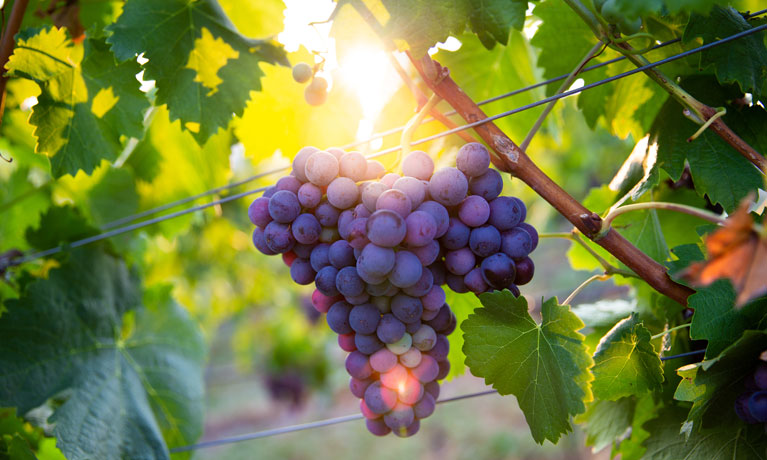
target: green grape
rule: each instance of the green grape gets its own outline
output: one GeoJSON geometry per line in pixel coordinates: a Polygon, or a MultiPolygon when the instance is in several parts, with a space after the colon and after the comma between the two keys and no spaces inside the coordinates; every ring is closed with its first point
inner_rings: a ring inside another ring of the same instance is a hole
{"type": "Polygon", "coordinates": [[[593,0],[593,4],[596,11],[600,13],[601,13],[602,8],[606,0],[593,0]]]}
{"type": "Polygon", "coordinates": [[[309,105],[316,106],[322,105],[325,101],[327,97],[327,81],[321,77],[315,77],[311,83],[305,88],[305,99],[309,105]]]}
{"type": "Polygon", "coordinates": [[[601,13],[603,17],[608,23],[612,24],[616,24],[623,19],[622,13],[617,4],[616,0],[606,0],[602,6],[601,13]]]}
{"type": "Polygon", "coordinates": [[[292,75],[294,80],[299,83],[305,83],[310,80],[313,74],[312,69],[310,65],[304,62],[300,62],[293,67],[292,71],[292,75]]]}
{"type": "Polygon", "coordinates": [[[632,35],[637,33],[640,31],[642,24],[642,19],[639,17],[632,21],[627,18],[623,17],[617,23],[618,28],[620,32],[624,35],[632,35]]]}

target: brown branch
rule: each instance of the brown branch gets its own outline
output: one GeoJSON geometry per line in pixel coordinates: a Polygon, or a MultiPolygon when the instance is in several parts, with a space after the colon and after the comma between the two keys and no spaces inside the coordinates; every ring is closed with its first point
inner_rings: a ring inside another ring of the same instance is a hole
{"type": "Polygon", "coordinates": [[[5,106],[7,78],[5,75],[5,67],[13,51],[14,45],[14,37],[19,31],[29,0],[15,0],[12,11],[7,25],[0,40],[0,126],[2,126],[2,120],[5,106]]]}
{"type": "MultiPolygon", "coordinates": [[[[517,177],[524,182],[549,203],[582,233],[593,240],[599,233],[601,226],[601,218],[583,206],[540,170],[525,153],[493,123],[489,122],[475,127],[475,131],[494,151],[493,162],[496,167],[517,177]]],[[[595,241],[632,270],[656,290],[683,305],[687,305],[687,299],[694,291],[671,280],[668,276],[665,268],[645,254],[614,230],[610,230],[607,234],[595,241]]],[[[450,77],[449,70],[427,56],[421,62],[410,56],[411,61],[429,87],[447,102],[469,123],[488,118],[485,114],[468,95],[464,93],[450,77]],[[425,70],[423,66],[435,66],[425,70]],[[427,75],[437,76],[427,79],[427,75]]]]}

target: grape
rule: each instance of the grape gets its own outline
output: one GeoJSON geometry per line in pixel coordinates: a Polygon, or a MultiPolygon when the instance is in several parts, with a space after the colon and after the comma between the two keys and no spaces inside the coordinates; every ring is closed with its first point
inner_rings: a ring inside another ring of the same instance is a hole
{"type": "Polygon", "coordinates": [[[359,182],[365,179],[365,177],[367,170],[367,161],[361,153],[357,152],[350,152],[343,155],[340,159],[340,175],[348,178],[355,182],[359,182]]]}
{"type": "Polygon", "coordinates": [[[405,334],[405,325],[393,315],[388,313],[382,316],[377,327],[376,332],[377,335],[381,341],[387,344],[392,344],[398,342],[405,334]]]}
{"type": "Polygon", "coordinates": [[[321,187],[329,185],[338,174],[339,170],[338,161],[335,156],[327,152],[319,151],[313,154],[307,159],[305,167],[305,174],[309,182],[321,187]]]}
{"type": "Polygon", "coordinates": [[[352,179],[345,177],[338,177],[331,182],[327,189],[327,194],[328,200],[335,208],[344,209],[352,207],[356,202],[359,196],[359,191],[357,186],[352,179]]]}
{"type": "Polygon", "coordinates": [[[349,334],[338,334],[338,343],[340,348],[345,351],[350,352],[357,350],[354,341],[355,333],[351,333],[349,334]]]}
{"type": "Polygon", "coordinates": [[[520,223],[524,218],[524,204],[520,208],[521,201],[510,197],[503,196],[495,199],[490,202],[490,212],[489,223],[495,227],[500,231],[508,230],[520,223]]]}
{"type": "Polygon", "coordinates": [[[446,273],[446,283],[448,287],[452,290],[457,293],[465,293],[470,292],[464,282],[464,277],[462,276],[451,273],[446,273]]]}
{"type": "Polygon", "coordinates": [[[405,193],[399,190],[389,189],[380,194],[376,202],[376,210],[388,209],[394,211],[404,218],[406,218],[413,208],[410,200],[405,193]]]}
{"type": "Polygon", "coordinates": [[[426,245],[418,247],[413,247],[409,249],[412,253],[416,255],[423,266],[427,266],[432,264],[436,260],[440,253],[441,249],[438,242],[434,240],[430,240],[426,245]]]}
{"type": "Polygon", "coordinates": [[[376,211],[376,204],[379,197],[383,192],[389,189],[385,184],[378,182],[373,182],[367,184],[362,191],[362,200],[364,205],[371,213],[376,211]]]}
{"type": "Polygon", "coordinates": [[[449,223],[449,214],[446,208],[441,204],[435,201],[426,200],[415,210],[429,213],[434,219],[437,227],[436,231],[435,238],[440,238],[448,231],[449,223]]]}
{"type": "Polygon", "coordinates": [[[503,253],[496,253],[483,260],[480,267],[482,272],[482,275],[487,284],[496,289],[503,289],[509,287],[514,281],[516,274],[516,268],[513,260],[503,253]]]}
{"type": "Polygon", "coordinates": [[[318,312],[322,313],[326,313],[332,304],[339,300],[335,297],[327,296],[319,291],[320,290],[315,290],[312,295],[312,304],[318,312]]]}
{"type": "Polygon", "coordinates": [[[429,181],[429,192],[431,197],[436,201],[446,206],[454,206],[460,203],[466,196],[468,189],[468,182],[465,176],[458,169],[447,167],[439,170],[435,172],[429,181]]]}
{"type": "Polygon", "coordinates": [[[351,377],[362,380],[369,378],[374,372],[369,362],[369,357],[358,351],[352,351],[347,357],[345,361],[345,366],[348,373],[351,377]]]}
{"type": "MultiPolygon", "coordinates": [[[[472,229],[470,236],[469,247],[473,253],[480,257],[486,257],[499,251],[502,242],[500,232],[494,227],[490,225],[484,225],[484,226],[472,229]]],[[[519,230],[524,234],[526,235],[526,232],[519,230]]]]}
{"type": "Polygon", "coordinates": [[[387,280],[386,275],[378,275],[368,272],[365,266],[360,266],[358,263],[357,269],[359,276],[368,284],[378,284],[382,283],[387,280]]]}
{"type": "Polygon", "coordinates": [[[290,274],[293,281],[300,285],[306,285],[310,284],[314,281],[316,273],[312,268],[310,262],[306,259],[296,258],[290,265],[290,274]]]}
{"type": "Polygon", "coordinates": [[[468,226],[467,226],[457,218],[450,217],[449,221],[449,225],[447,230],[443,237],[439,240],[444,248],[450,250],[458,250],[468,245],[471,231],[468,226]]]}
{"type": "Polygon", "coordinates": [[[336,225],[339,219],[340,212],[341,211],[334,207],[327,201],[322,201],[315,210],[315,216],[323,227],[331,227],[336,225]]]}
{"type": "MultiPolygon", "coordinates": [[[[371,420],[382,420],[381,415],[376,413],[369,409],[363,398],[360,402],[360,410],[362,414],[366,419],[371,420]]],[[[362,398],[364,397],[364,392],[363,395],[357,397],[362,398]]]]}
{"type": "Polygon", "coordinates": [[[391,210],[386,209],[382,209],[371,214],[367,221],[367,235],[371,242],[382,247],[392,248],[398,245],[405,237],[407,233],[406,221],[397,213],[391,210]]]}
{"type": "Polygon", "coordinates": [[[460,205],[458,215],[461,221],[470,227],[478,227],[484,224],[488,220],[490,213],[490,207],[487,201],[481,197],[476,195],[473,195],[466,197],[460,205]]]}
{"type": "Polygon", "coordinates": [[[317,242],[319,238],[322,228],[314,215],[310,214],[300,214],[295,220],[292,225],[292,232],[295,239],[298,243],[309,245],[317,242]]]}
{"type": "Polygon", "coordinates": [[[399,437],[404,438],[412,436],[418,432],[420,428],[420,420],[416,420],[404,429],[405,430],[392,431],[395,435],[399,437]]]}
{"type": "Polygon", "coordinates": [[[421,297],[421,299],[424,309],[431,310],[438,310],[445,304],[446,296],[445,292],[441,287],[437,285],[433,285],[427,294],[421,297]]]}
{"type": "Polygon", "coordinates": [[[339,270],[336,277],[336,289],[343,295],[347,297],[360,296],[364,291],[365,287],[365,283],[359,276],[355,267],[351,266],[347,266],[339,270]]]}
{"type": "Polygon", "coordinates": [[[422,399],[415,404],[413,408],[416,418],[421,419],[426,418],[433,414],[435,407],[436,402],[434,396],[427,391],[426,391],[422,399]]]}
{"type": "Polygon", "coordinates": [[[283,253],[282,256],[283,263],[289,267],[291,267],[293,262],[297,257],[297,255],[292,251],[288,251],[290,252],[283,253]]]}
{"type": "Polygon", "coordinates": [[[323,227],[318,240],[322,243],[331,243],[335,241],[339,238],[338,229],[331,227],[323,227]]]}
{"type": "MultiPolygon", "coordinates": [[[[338,334],[348,334],[353,331],[349,324],[349,316],[352,306],[344,301],[339,301],[332,305],[327,312],[326,319],[328,324],[331,329],[338,334]]],[[[362,379],[366,377],[358,377],[362,379]]]]}
{"type": "MultiPolygon", "coordinates": [[[[355,397],[359,398],[363,398],[366,390],[374,380],[368,379],[358,379],[351,376],[349,383],[349,387],[351,392],[355,397]]],[[[377,418],[376,416],[372,418],[377,418]]]]}
{"type": "Polygon", "coordinates": [[[422,354],[421,362],[412,370],[412,375],[420,381],[426,383],[435,380],[440,370],[438,362],[433,358],[426,354],[422,354]]]}
{"type": "Polygon", "coordinates": [[[295,240],[290,229],[290,226],[283,223],[272,221],[265,227],[263,235],[266,246],[275,253],[283,253],[289,251],[295,243],[295,240]]]}
{"type": "Polygon", "coordinates": [[[281,223],[289,223],[296,219],[301,210],[301,207],[297,197],[294,193],[286,190],[278,190],[269,200],[268,209],[270,215],[274,221],[281,223]]]}
{"type": "Polygon", "coordinates": [[[293,173],[300,181],[305,182],[309,182],[305,174],[305,168],[306,162],[311,155],[320,150],[315,147],[308,146],[299,150],[295,156],[292,163],[293,173]]]}
{"type": "Polygon", "coordinates": [[[410,334],[404,333],[400,339],[395,342],[391,343],[387,343],[386,346],[389,350],[398,355],[402,355],[410,349],[412,345],[412,338],[410,334]]]}
{"type": "Polygon", "coordinates": [[[383,298],[384,294],[390,289],[391,285],[389,281],[385,280],[384,282],[377,284],[367,284],[366,290],[369,294],[375,298],[383,298]]]}
{"type": "Polygon", "coordinates": [[[402,288],[414,285],[419,280],[423,269],[419,259],[409,251],[402,250],[396,253],[394,266],[388,278],[392,285],[402,288]]]}
{"type": "Polygon", "coordinates": [[[502,232],[502,243],[501,248],[503,252],[510,257],[516,259],[526,257],[532,250],[532,239],[527,231],[518,227],[502,232]]]}
{"type": "Polygon", "coordinates": [[[328,296],[337,296],[339,293],[336,287],[336,279],[338,271],[335,267],[327,266],[317,272],[315,279],[315,286],[319,291],[328,296]]]}
{"type": "Polygon", "coordinates": [[[370,360],[371,367],[377,372],[384,373],[394,368],[398,361],[398,357],[396,355],[386,348],[382,348],[371,355],[370,360]]]}
{"type": "Polygon", "coordinates": [[[297,194],[300,187],[301,187],[302,183],[299,179],[294,176],[285,176],[276,181],[276,186],[278,191],[283,191],[281,190],[289,191],[295,194],[297,194]]]}
{"type": "Polygon", "coordinates": [[[420,297],[427,294],[433,285],[433,276],[430,270],[423,269],[420,277],[416,283],[411,286],[404,288],[403,291],[406,294],[415,297],[420,297]]]}
{"type": "Polygon", "coordinates": [[[304,96],[306,101],[309,105],[316,106],[322,105],[327,98],[327,82],[323,77],[315,76],[311,83],[305,88],[304,96]]]}
{"type": "Polygon", "coordinates": [[[358,204],[354,207],[352,212],[355,219],[360,218],[368,218],[372,215],[362,203],[358,204]]]}
{"type": "Polygon", "coordinates": [[[435,220],[429,213],[422,211],[414,211],[405,218],[407,230],[405,241],[409,247],[417,247],[424,246],[433,241],[436,234],[437,228],[435,220]]]}
{"type": "Polygon", "coordinates": [[[355,344],[358,350],[363,353],[369,355],[375,352],[384,347],[384,343],[379,340],[376,334],[363,334],[357,333],[355,336],[355,344]]]}
{"type": "Polygon", "coordinates": [[[380,381],[375,381],[369,385],[364,394],[364,400],[369,409],[373,412],[379,414],[385,414],[393,409],[397,402],[397,397],[396,392],[383,386],[380,381]]]}
{"type": "Polygon", "coordinates": [[[539,239],[538,233],[534,227],[528,223],[522,222],[517,227],[522,229],[526,231],[530,235],[532,243],[531,246],[531,252],[536,249],[539,239]]]}
{"type": "Polygon", "coordinates": [[[392,188],[403,192],[407,195],[411,202],[412,208],[416,208],[423,203],[426,196],[427,186],[420,180],[413,177],[403,177],[396,180],[392,186],[392,188]]]}
{"type": "Polygon", "coordinates": [[[298,83],[306,83],[313,76],[313,72],[312,67],[308,64],[304,62],[298,62],[292,69],[292,76],[294,80],[298,83]]]}
{"type": "MultiPolygon", "coordinates": [[[[380,375],[380,380],[382,384],[386,387],[396,391],[403,385],[408,376],[408,371],[404,367],[400,365],[395,363],[390,370],[380,375]]],[[[399,356],[394,355],[396,359],[399,356]]]]}
{"type": "Polygon", "coordinates": [[[501,193],[503,185],[503,181],[499,172],[494,169],[488,169],[484,174],[472,178],[469,184],[469,189],[472,195],[476,195],[480,196],[486,200],[491,201],[497,198],[501,193]]]}
{"type": "Polygon", "coordinates": [[[436,380],[441,380],[445,378],[446,378],[450,371],[451,366],[449,362],[450,361],[442,361],[438,362],[439,371],[436,377],[436,380]]]}
{"type": "Polygon", "coordinates": [[[437,339],[437,335],[435,331],[429,326],[424,324],[425,325],[421,325],[417,332],[412,335],[413,342],[413,346],[421,351],[427,351],[431,350],[434,346],[437,339]]]}
{"type": "Polygon", "coordinates": [[[349,238],[350,230],[350,225],[352,221],[356,220],[354,214],[352,210],[346,210],[341,212],[339,216],[337,225],[340,236],[345,239],[349,238]]]}
{"type": "Polygon", "coordinates": [[[349,243],[343,240],[338,240],[329,246],[328,253],[328,259],[331,265],[338,269],[355,265],[353,249],[349,243]]]}
{"type": "Polygon", "coordinates": [[[530,282],[534,275],[534,263],[528,256],[520,260],[515,261],[516,271],[515,281],[514,281],[516,285],[524,285],[530,282]]]}
{"type": "Polygon", "coordinates": [[[467,288],[473,293],[478,294],[488,291],[488,286],[483,277],[480,268],[475,268],[470,271],[464,276],[464,283],[467,288]]]}
{"type": "Polygon", "coordinates": [[[310,262],[313,269],[318,272],[323,268],[330,265],[328,254],[330,245],[326,243],[321,243],[316,245],[312,251],[310,257],[310,262]]]}
{"type": "Polygon", "coordinates": [[[427,354],[439,362],[440,361],[446,360],[449,353],[449,342],[445,334],[437,334],[435,343],[432,349],[429,350],[425,353],[427,354]]]}
{"type": "Polygon", "coordinates": [[[392,314],[398,319],[404,323],[411,323],[419,320],[423,312],[423,307],[420,299],[402,294],[398,294],[392,298],[391,305],[392,314]]]}
{"type": "Polygon", "coordinates": [[[413,151],[404,158],[402,165],[402,171],[404,175],[416,178],[424,181],[428,181],[432,175],[434,170],[434,163],[429,155],[422,151],[413,151]]]}
{"type": "Polygon", "coordinates": [[[254,230],[252,239],[254,246],[262,253],[266,255],[274,255],[278,253],[272,250],[266,243],[264,232],[264,229],[257,227],[254,230]]]}
{"type": "Polygon", "coordinates": [[[476,265],[476,257],[470,248],[462,248],[457,250],[448,252],[445,257],[445,265],[449,272],[453,274],[462,276],[469,272],[476,265]]]}
{"type": "Polygon", "coordinates": [[[767,363],[760,362],[757,366],[753,374],[753,381],[756,387],[762,390],[767,390],[767,363]]]}
{"type": "Polygon", "coordinates": [[[365,292],[360,294],[355,296],[345,296],[344,299],[349,303],[353,305],[361,305],[370,302],[370,296],[365,292]]]}
{"type": "Polygon", "coordinates": [[[399,174],[393,173],[386,173],[380,180],[380,182],[387,186],[388,188],[392,188],[393,184],[401,177],[399,174]]]}
{"type": "Polygon", "coordinates": [[[401,402],[410,406],[414,405],[417,401],[421,399],[424,393],[423,385],[415,378],[409,376],[397,387],[398,398],[401,402]]]}
{"type": "Polygon", "coordinates": [[[276,186],[269,186],[271,187],[267,187],[265,191],[263,192],[262,196],[265,197],[269,198],[275,194],[278,190],[277,190],[276,186]]]}
{"type": "Polygon", "coordinates": [[[406,328],[406,332],[412,336],[413,334],[419,330],[422,324],[420,318],[410,323],[405,323],[406,328]]]}
{"type": "Polygon", "coordinates": [[[387,435],[391,433],[391,429],[386,425],[382,419],[370,420],[372,419],[366,419],[366,427],[371,434],[378,436],[383,436],[387,435]]]}
{"type": "Polygon", "coordinates": [[[380,178],[386,171],[384,166],[380,162],[373,160],[368,160],[367,167],[364,180],[374,180],[380,178]]]}
{"type": "Polygon", "coordinates": [[[424,384],[425,393],[427,393],[431,395],[435,400],[435,401],[439,398],[440,392],[440,386],[438,382],[434,381],[424,384]]]}
{"type": "Polygon", "coordinates": [[[387,276],[394,266],[395,262],[395,254],[393,250],[389,248],[384,248],[371,243],[366,245],[357,261],[357,267],[374,276],[387,276]]]}
{"type": "Polygon", "coordinates": [[[315,244],[309,244],[297,243],[293,245],[292,251],[300,258],[309,259],[310,256],[315,244]]]}
{"type": "Polygon", "coordinates": [[[767,421],[767,391],[758,391],[753,393],[749,399],[747,404],[750,415],[759,422],[763,423],[767,421]]]}
{"type": "Polygon", "coordinates": [[[752,416],[748,407],[748,402],[752,394],[753,393],[748,392],[738,396],[735,401],[734,405],[735,411],[738,417],[745,422],[751,424],[760,423],[752,416]]]}
{"type": "MultiPolygon", "coordinates": [[[[372,334],[376,332],[381,316],[377,307],[372,304],[368,303],[353,307],[349,315],[349,323],[352,329],[359,334],[372,334]]],[[[348,267],[346,269],[352,269],[354,268],[348,267]]]]}
{"type": "Polygon", "coordinates": [[[254,200],[248,208],[248,214],[249,218],[253,224],[259,227],[264,227],[273,220],[269,213],[268,206],[270,199],[262,196],[254,200]]]}
{"type": "Polygon", "coordinates": [[[400,363],[408,368],[412,368],[416,366],[420,363],[421,359],[421,352],[416,348],[410,348],[409,350],[399,356],[400,363]]]}
{"type": "Polygon", "coordinates": [[[449,329],[451,322],[455,321],[455,317],[449,307],[445,304],[439,311],[437,316],[430,321],[425,322],[435,330],[435,332],[440,333],[446,335],[444,331],[449,329]]]}
{"type": "Polygon", "coordinates": [[[390,413],[385,414],[383,419],[386,425],[394,432],[405,432],[408,426],[412,424],[415,420],[414,412],[411,406],[403,403],[398,403],[390,413]]]}
{"type": "Polygon", "coordinates": [[[472,142],[464,145],[459,149],[456,160],[457,168],[468,177],[474,177],[479,176],[486,172],[490,164],[490,154],[485,146],[476,142],[472,142]]]}
{"type": "Polygon", "coordinates": [[[434,281],[434,285],[444,285],[446,281],[446,276],[447,272],[443,262],[439,260],[437,260],[428,267],[431,272],[433,276],[434,281]]]}

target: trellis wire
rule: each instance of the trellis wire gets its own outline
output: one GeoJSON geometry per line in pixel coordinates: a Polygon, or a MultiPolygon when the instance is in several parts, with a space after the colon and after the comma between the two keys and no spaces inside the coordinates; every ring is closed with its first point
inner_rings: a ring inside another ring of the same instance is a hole
{"type": "MultiPolygon", "coordinates": [[[[162,211],[223,191],[240,186],[266,176],[285,171],[291,166],[285,166],[251,176],[242,180],[211,189],[207,191],[129,216],[124,217],[108,223],[102,226],[101,230],[107,230],[162,211]]],[[[494,102],[566,79],[570,74],[565,74],[477,102],[478,106],[494,102]]],[[[374,134],[365,139],[346,144],[339,147],[344,150],[395,134],[405,130],[404,125],[389,130],[374,134]]],[[[583,68],[579,74],[583,73],[627,59],[626,55],[615,58],[583,68]]],[[[653,46],[648,52],[656,50],[681,41],[680,37],[653,46]]],[[[749,19],[767,13],[767,9],[744,15],[749,19]]],[[[443,115],[450,116],[457,114],[457,110],[450,110],[443,115]]],[[[424,123],[435,121],[435,118],[427,118],[424,123]]]]}
{"type": "MultiPolygon", "coordinates": [[[[658,61],[641,66],[611,77],[574,89],[539,100],[535,102],[470,123],[429,136],[410,143],[412,147],[468,129],[543,105],[555,100],[561,99],[644,71],[703,51],[714,47],[767,29],[767,23],[749,30],[738,33],[658,61]]],[[[38,252],[13,260],[11,264],[16,265],[58,253],[68,248],[78,247],[148,226],[157,223],[204,209],[257,193],[264,191],[268,187],[262,187],[256,189],[236,194],[217,200],[158,217],[112,230],[64,245],[38,252]]],[[[400,150],[402,146],[396,146],[378,152],[367,158],[376,158],[400,150]]]]}
{"type": "MultiPolygon", "coordinates": [[[[263,438],[289,433],[324,427],[362,419],[365,417],[361,414],[353,414],[323,420],[271,429],[240,435],[202,442],[195,444],[170,449],[170,453],[175,453],[196,450],[263,438]]],[[[457,396],[438,400],[436,404],[451,402],[492,394],[496,394],[498,390],[487,390],[485,391],[457,396]]],[[[660,357],[661,361],[669,360],[703,354],[707,350],[703,349],[671,356],[666,356],[660,357]]]]}

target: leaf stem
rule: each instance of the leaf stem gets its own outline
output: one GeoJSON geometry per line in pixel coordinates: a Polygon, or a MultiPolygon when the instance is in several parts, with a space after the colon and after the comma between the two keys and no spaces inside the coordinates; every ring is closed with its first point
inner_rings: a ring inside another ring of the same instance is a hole
{"type": "Polygon", "coordinates": [[[602,267],[606,275],[620,275],[626,277],[631,277],[638,278],[638,276],[633,272],[621,269],[613,265],[601,256],[582,239],[580,233],[577,229],[573,229],[571,232],[549,233],[540,233],[538,238],[558,238],[567,239],[581,245],[602,267]]]}
{"type": "MultiPolygon", "coordinates": [[[[568,76],[558,89],[556,94],[560,94],[568,89],[572,84],[577,76],[591,59],[603,48],[604,44],[599,41],[593,48],[589,50],[583,58],[568,76]]],[[[520,145],[521,150],[526,151],[531,141],[542,125],[544,121],[559,99],[555,99],[548,103],[520,145]]]]}
{"type": "Polygon", "coordinates": [[[570,305],[570,302],[586,287],[590,284],[595,281],[604,281],[610,278],[612,275],[604,274],[597,274],[592,276],[579,285],[562,303],[562,305],[570,305]]]}
{"type": "Polygon", "coordinates": [[[691,142],[698,138],[706,129],[720,117],[726,114],[727,112],[726,108],[722,107],[710,118],[691,136],[687,140],[687,142],[691,142]]]}
{"type": "Polygon", "coordinates": [[[660,333],[656,334],[651,337],[651,340],[654,340],[681,329],[688,328],[691,326],[691,323],[686,323],[666,330],[660,333]]]}
{"type": "Polygon", "coordinates": [[[426,103],[418,112],[414,117],[409,120],[401,135],[401,149],[398,157],[397,164],[401,163],[402,159],[409,154],[411,149],[410,146],[414,133],[420,125],[427,114],[434,108],[436,104],[443,99],[434,92],[429,98],[426,103]]]}
{"type": "Polygon", "coordinates": [[[602,229],[599,234],[606,234],[609,230],[614,219],[621,215],[632,211],[650,209],[660,209],[674,211],[694,216],[722,226],[727,221],[724,217],[709,211],[682,204],[663,202],[644,202],[626,205],[611,209],[602,221],[602,229]]]}
{"type": "Polygon", "coordinates": [[[2,121],[4,112],[6,97],[6,87],[8,78],[5,74],[5,67],[13,51],[15,42],[14,37],[18,32],[29,2],[29,0],[15,0],[7,26],[3,31],[2,39],[0,37],[0,126],[2,126],[2,121]]]}

